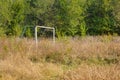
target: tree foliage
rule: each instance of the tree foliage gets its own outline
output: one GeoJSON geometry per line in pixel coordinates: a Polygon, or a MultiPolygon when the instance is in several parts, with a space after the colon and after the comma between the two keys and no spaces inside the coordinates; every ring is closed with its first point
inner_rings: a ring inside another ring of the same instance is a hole
{"type": "MultiPolygon", "coordinates": [[[[0,35],[5,35],[3,34],[10,36],[8,35],[18,36],[22,33],[22,29],[26,26],[30,26],[41,25],[55,27],[56,29],[56,36],[73,36],[78,35],[85,36],[86,34],[91,35],[113,34],[115,33],[120,34],[120,8],[119,10],[120,5],[120,1],[118,0],[0,0],[0,35]]],[[[27,30],[28,34],[34,33],[30,30],[27,30]]]]}
{"type": "Polygon", "coordinates": [[[19,36],[21,32],[21,25],[23,24],[24,20],[24,8],[25,4],[24,6],[24,1],[20,0],[9,0],[3,1],[5,0],[0,0],[0,11],[1,9],[0,14],[0,19],[1,17],[0,22],[0,27],[4,28],[6,35],[12,35],[19,36]]]}
{"type": "Polygon", "coordinates": [[[86,4],[87,4],[86,13],[87,14],[85,19],[86,25],[87,25],[89,34],[95,35],[98,34],[96,35],[101,34],[105,34],[112,33],[114,32],[115,24],[116,20],[115,22],[115,18],[113,14],[113,10],[111,4],[112,0],[94,0],[90,1],[88,0],[86,4]]]}

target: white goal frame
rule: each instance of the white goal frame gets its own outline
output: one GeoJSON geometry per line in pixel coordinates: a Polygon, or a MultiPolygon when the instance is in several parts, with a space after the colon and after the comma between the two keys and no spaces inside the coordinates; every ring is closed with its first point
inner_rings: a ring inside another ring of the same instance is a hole
{"type": "Polygon", "coordinates": [[[35,40],[37,45],[38,41],[38,39],[37,35],[38,37],[37,30],[39,28],[51,29],[53,33],[53,41],[55,44],[55,28],[54,27],[50,27],[40,26],[35,26],[35,40]]]}

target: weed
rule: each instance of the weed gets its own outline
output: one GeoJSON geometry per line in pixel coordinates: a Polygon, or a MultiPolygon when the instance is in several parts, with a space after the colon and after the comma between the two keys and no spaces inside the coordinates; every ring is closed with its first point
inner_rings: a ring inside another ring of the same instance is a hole
{"type": "Polygon", "coordinates": [[[51,41],[47,39],[41,39],[39,43],[38,41],[38,45],[36,48],[35,41],[32,39],[27,39],[11,38],[13,37],[7,38],[0,38],[0,45],[1,43],[0,50],[0,80],[119,80],[120,78],[120,51],[120,38],[115,36],[116,37],[110,36],[94,36],[96,37],[86,36],[88,37],[80,38],[74,38],[56,39],[56,42],[53,46],[52,41],[51,41]]]}

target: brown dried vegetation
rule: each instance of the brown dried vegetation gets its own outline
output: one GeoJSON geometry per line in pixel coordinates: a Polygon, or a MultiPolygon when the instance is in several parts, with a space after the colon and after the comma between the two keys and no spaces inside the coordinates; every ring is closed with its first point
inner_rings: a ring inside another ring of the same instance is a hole
{"type": "Polygon", "coordinates": [[[68,38],[61,39],[57,39],[56,43],[54,45],[51,40],[45,39],[41,40],[36,47],[35,42],[33,39],[29,39],[9,38],[0,38],[0,80],[119,80],[120,78],[120,37],[105,36],[99,37],[92,37],[76,38],[72,39],[68,38]]]}

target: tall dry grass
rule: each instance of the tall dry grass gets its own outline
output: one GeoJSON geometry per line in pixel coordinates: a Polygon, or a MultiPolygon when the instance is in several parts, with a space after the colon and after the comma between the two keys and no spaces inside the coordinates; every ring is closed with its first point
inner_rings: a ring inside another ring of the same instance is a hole
{"type": "Polygon", "coordinates": [[[93,37],[87,36],[89,37],[79,38],[71,38],[57,39],[55,44],[50,40],[46,39],[43,39],[39,41],[37,47],[34,40],[33,39],[7,38],[0,38],[0,80],[119,80],[120,78],[120,37],[106,36],[93,37]]]}

